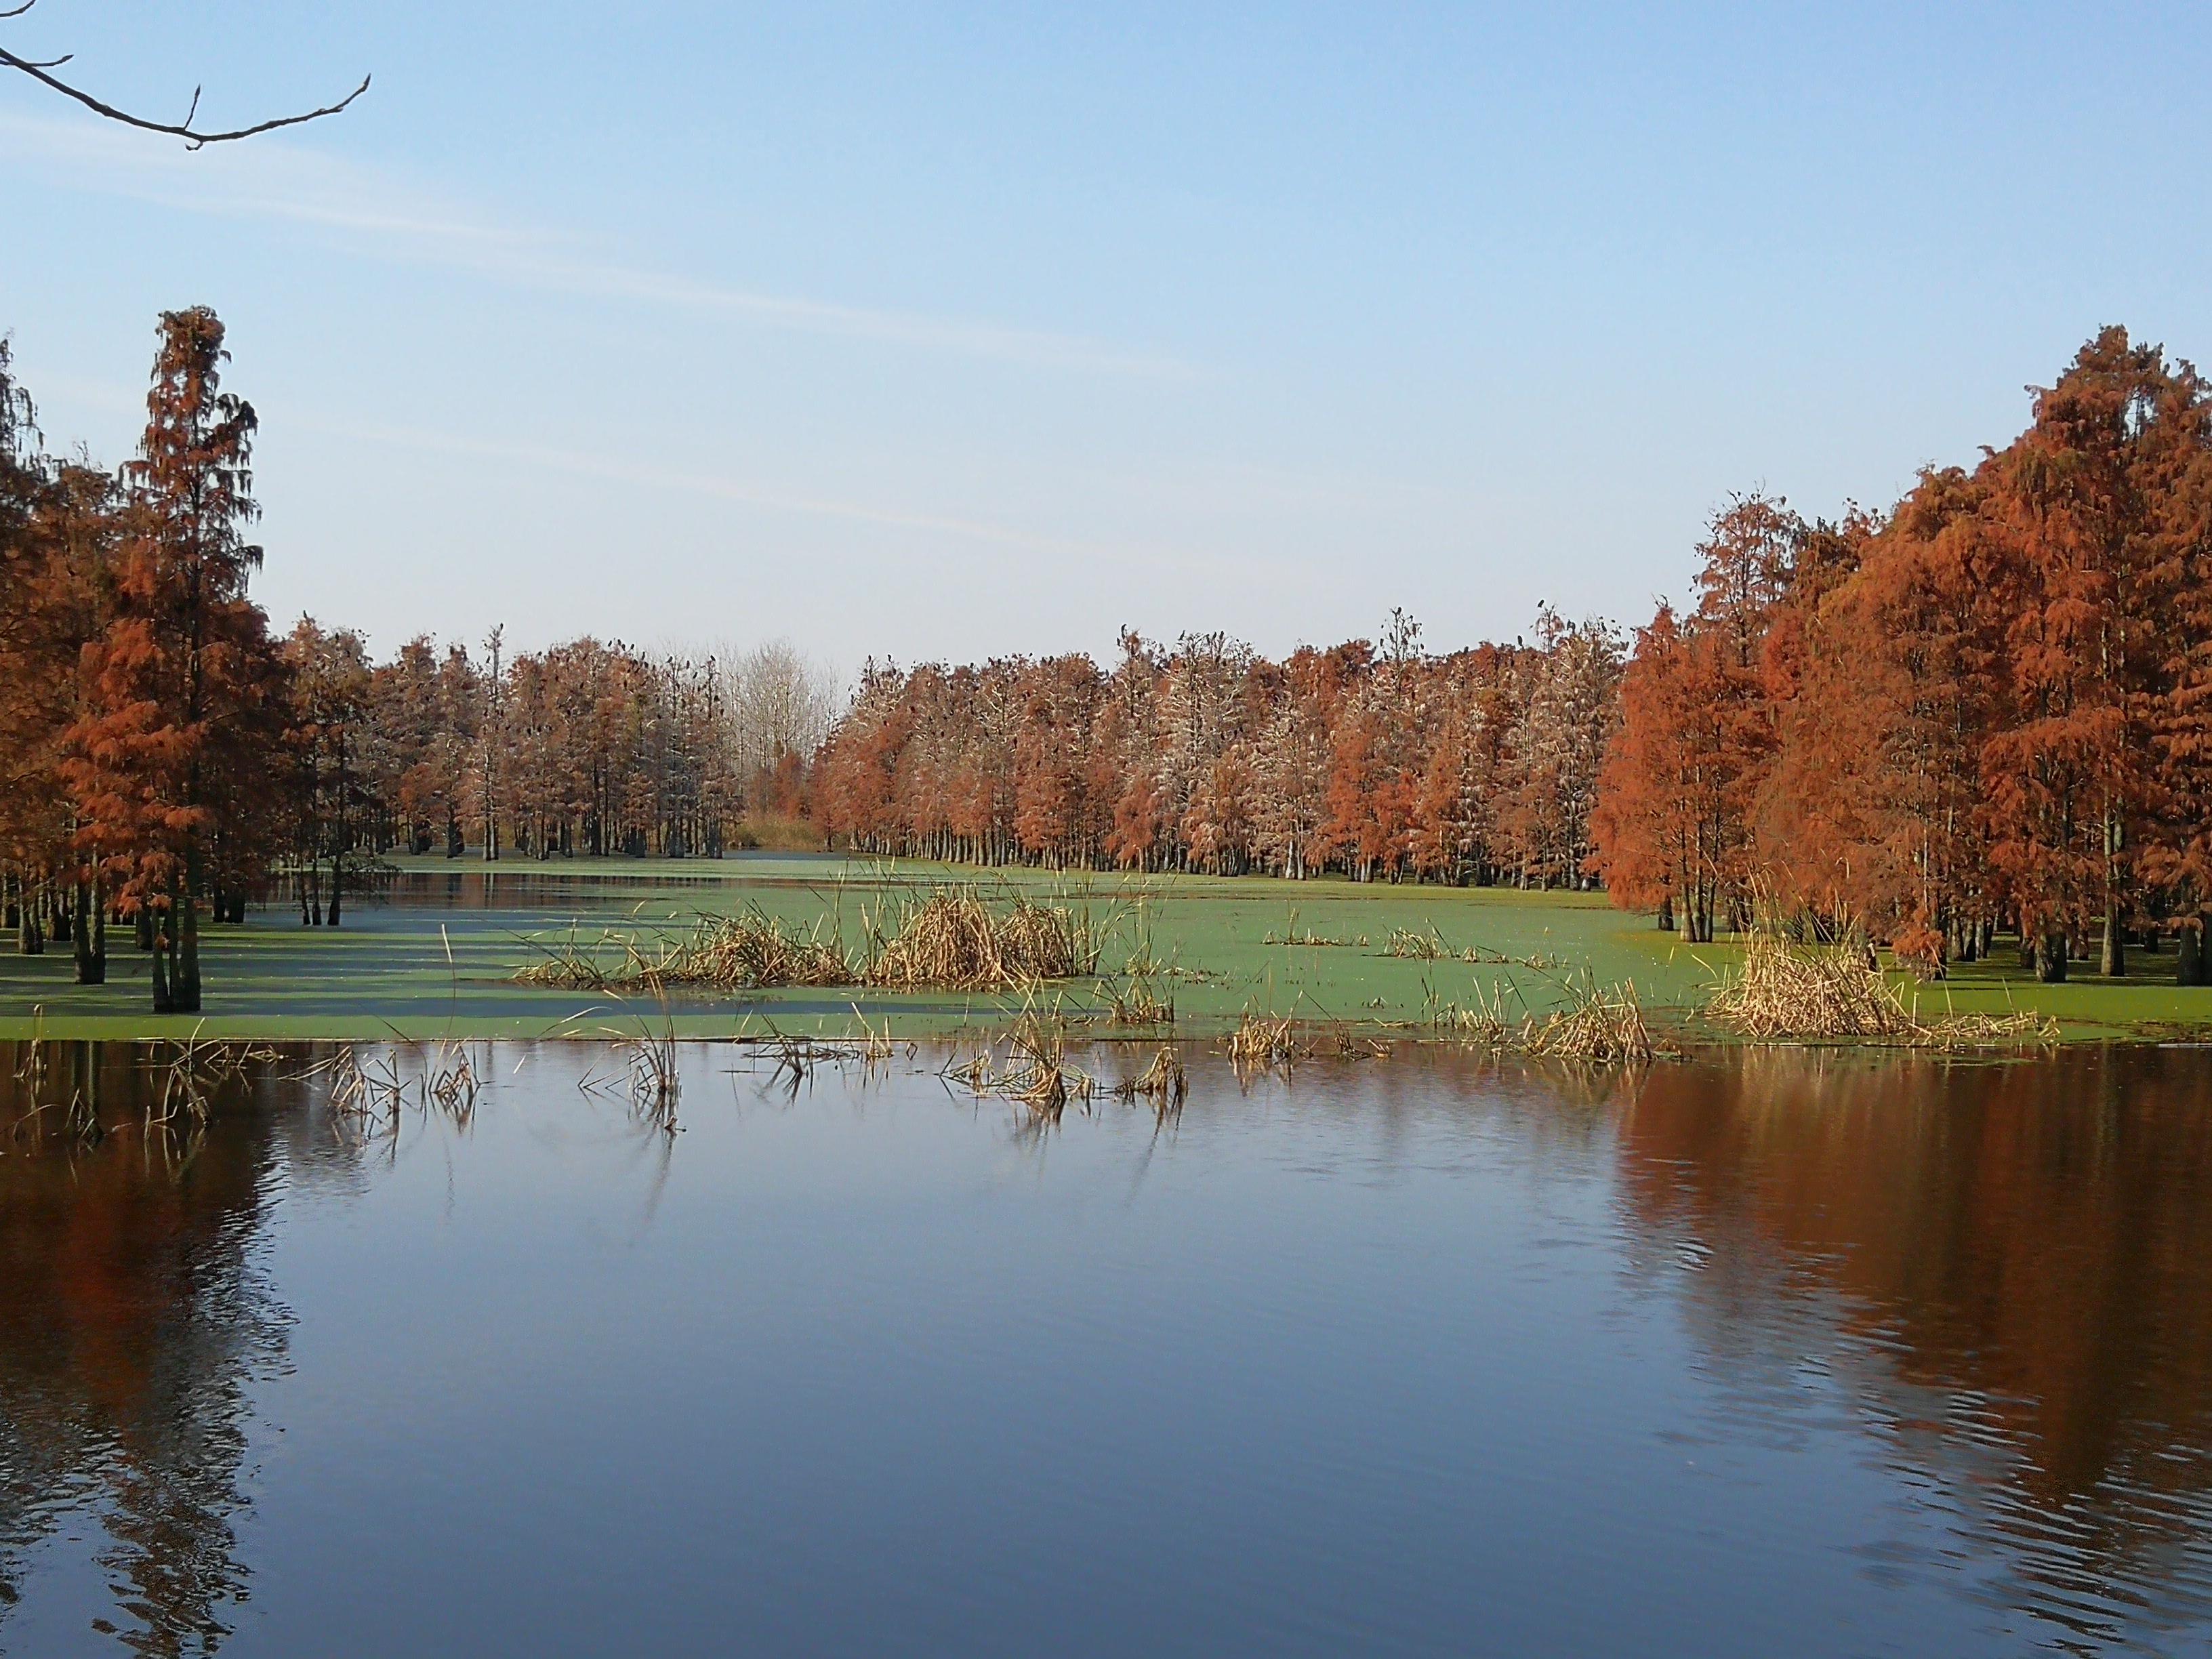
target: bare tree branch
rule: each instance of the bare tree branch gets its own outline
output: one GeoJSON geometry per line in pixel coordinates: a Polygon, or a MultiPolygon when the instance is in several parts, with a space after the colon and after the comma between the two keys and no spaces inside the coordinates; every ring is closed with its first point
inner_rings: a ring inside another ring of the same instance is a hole
{"type": "MultiPolygon", "coordinates": [[[[147,119],[115,107],[60,80],[49,72],[70,60],[71,54],[49,61],[27,60],[0,47],[0,66],[15,69],[107,118],[145,131],[181,137],[194,149],[210,143],[233,141],[334,115],[344,110],[369,88],[371,77],[365,76],[360,85],[337,103],[300,114],[277,118],[233,131],[204,132],[193,129],[201,89],[196,87],[189,112],[182,123],[172,124],[147,119]]],[[[21,0],[21,3],[0,11],[0,21],[23,15],[38,0],[21,0]]]]}

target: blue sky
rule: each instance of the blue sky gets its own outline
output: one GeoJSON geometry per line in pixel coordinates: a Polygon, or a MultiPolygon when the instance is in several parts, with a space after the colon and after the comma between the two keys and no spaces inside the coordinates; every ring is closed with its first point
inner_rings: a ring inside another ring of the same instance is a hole
{"type": "Polygon", "coordinates": [[[790,637],[840,663],[1111,647],[1116,629],[1226,629],[1271,652],[1371,632],[1393,605],[1419,616],[1432,648],[1524,631],[1538,601],[1633,622],[1686,585],[1701,523],[1732,491],[1762,484],[1810,513],[1892,500],[1925,461],[1966,461],[2021,428],[2027,399],[2100,325],[2118,321],[2186,356],[2212,354],[2205,173],[2212,27],[2203,7],[991,7],[47,0],[4,35],[14,51],[76,50],[81,81],[137,107],[244,119],[325,100],[374,70],[372,92],[334,121],[200,154],[85,116],[18,76],[0,82],[1,315],[51,443],[127,456],[160,308],[207,302],[231,325],[233,387],[259,409],[265,604],[364,628],[380,650],[418,629],[538,643],[588,631],[638,641],[790,637]]]}

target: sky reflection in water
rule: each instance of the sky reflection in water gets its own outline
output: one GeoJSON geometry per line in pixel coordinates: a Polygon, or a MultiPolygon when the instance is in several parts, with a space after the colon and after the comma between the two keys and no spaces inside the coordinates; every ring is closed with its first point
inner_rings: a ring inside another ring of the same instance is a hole
{"type": "Polygon", "coordinates": [[[96,1066],[106,1140],[72,1151],[13,1093],[0,1162],[0,1649],[10,1653],[793,1652],[1831,1654],[2203,1651],[2212,1610],[2212,1054],[2147,1049],[1990,1066],[1790,1053],[1595,1081],[1430,1053],[1237,1086],[1206,1060],[1179,1125],[1114,1104],[1042,1133],[919,1073],[861,1084],[823,1072],[793,1101],[764,1090],[730,1048],[692,1048],[673,1140],[578,1090],[586,1050],[505,1047],[472,1125],[406,1112],[397,1144],[347,1145],[290,1057],[241,1087],[199,1144],[164,1149],[137,1130],[146,1080],[126,1051],[71,1049],[49,1084],[96,1066]]]}

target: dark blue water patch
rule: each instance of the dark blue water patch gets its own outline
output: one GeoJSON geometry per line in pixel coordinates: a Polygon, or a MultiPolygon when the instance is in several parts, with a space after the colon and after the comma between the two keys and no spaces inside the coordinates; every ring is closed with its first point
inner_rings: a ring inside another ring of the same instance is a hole
{"type": "MultiPolygon", "coordinates": [[[[687,1044],[674,1133],[633,1109],[612,1050],[499,1045],[472,1050],[484,1090],[463,1116],[409,1098],[392,1132],[346,1119],[297,1055],[234,1081],[197,1140],[132,1131],[159,1073],[81,1047],[55,1059],[40,1086],[95,1097],[106,1138],[70,1137],[13,1091],[0,1166],[0,1645],[11,1652],[609,1653],[1954,1655],[2202,1652],[2212,1629],[2211,1063],[2204,1054],[2088,1052],[2008,1066],[1773,1055],[1623,1078],[1512,1068],[1435,1053],[1241,1082],[1199,1054],[1181,1116],[1103,1099],[1048,1121],[948,1085],[937,1053],[896,1068],[819,1067],[794,1092],[742,1048],[687,1044]]],[[[1085,1050],[1074,1060],[1109,1080],[1142,1056],[1085,1050]]],[[[403,1082],[451,1058],[413,1048],[388,1056],[403,1082]]]]}

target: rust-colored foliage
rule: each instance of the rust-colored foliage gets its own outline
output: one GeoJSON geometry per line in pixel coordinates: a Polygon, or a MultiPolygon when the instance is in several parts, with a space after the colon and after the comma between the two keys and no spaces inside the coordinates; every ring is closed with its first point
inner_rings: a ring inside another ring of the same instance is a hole
{"type": "Polygon", "coordinates": [[[1220,635],[1188,635],[1166,650],[1125,633],[1121,662],[1109,673],[1081,658],[1000,659],[978,667],[870,668],[852,705],[814,762],[812,799],[823,830],[864,850],[978,861],[1304,876],[1334,868],[1360,878],[1507,881],[1543,887],[1584,883],[1599,769],[1614,722],[1621,656],[1616,635],[1600,624],[1571,625],[1545,611],[1535,641],[1427,657],[1411,618],[1395,617],[1380,648],[1363,640],[1272,663],[1220,635]]]}
{"type": "Polygon", "coordinates": [[[246,593],[252,410],[218,390],[222,325],[194,310],[166,316],[143,453],[118,482],[47,461],[0,355],[0,729],[8,739],[0,837],[9,908],[33,949],[41,927],[112,908],[155,919],[164,1006],[194,1006],[196,915],[235,915],[236,895],[289,878],[305,922],[337,921],[356,874],[391,848],[497,856],[715,855],[750,833],[976,863],[1607,887],[1697,941],[1762,916],[1796,935],[1890,942],[1930,973],[2017,927],[2047,974],[2100,943],[2106,972],[2124,970],[2128,938],[2159,927],[2198,939],[2212,889],[2212,409],[2195,369],[2107,329],[2034,402],[2029,429],[1972,469],[1930,468],[1893,508],[1808,522],[1777,497],[1735,497],[1711,521],[1690,604],[1662,606],[1632,639],[1541,610],[1531,638],[1434,654],[1401,611],[1369,639],[1268,659],[1218,632],[1158,644],[1126,631],[1109,665],[1077,656],[866,668],[841,715],[820,673],[780,644],[743,655],[658,656],[593,638],[509,653],[496,629],[482,653],[420,635],[378,664],[356,636],[305,620],[279,649],[246,593]]]}
{"type": "Polygon", "coordinates": [[[1717,520],[1694,616],[1662,615],[1639,635],[1598,819],[1600,868],[1623,903],[1679,905],[1685,933],[1704,937],[1715,899],[1742,918],[1757,904],[1814,926],[1898,939],[1924,968],[1983,947],[1999,923],[2018,928],[2047,976],[2099,943],[2103,972],[2124,973],[2128,935],[2190,917],[2208,902],[2212,606],[2205,599],[2212,539],[2212,408],[2195,369],[2110,328],[2087,343],[2053,386],[2036,394],[2030,428],[1973,470],[1930,469],[1893,512],[1813,526],[1741,501],[1717,520]]]}
{"type": "Polygon", "coordinates": [[[211,310],[198,308],[163,314],[140,457],[124,470],[130,490],[103,626],[82,652],[82,708],[70,728],[64,771],[79,817],[77,840],[114,878],[125,907],[155,912],[154,1001],[157,1012],[199,1008],[198,902],[220,871],[258,862],[252,843],[269,833],[269,763],[284,721],[283,671],[246,583],[262,556],[240,533],[255,514],[248,463],[257,419],[250,405],[219,389],[224,329],[211,310]]]}

